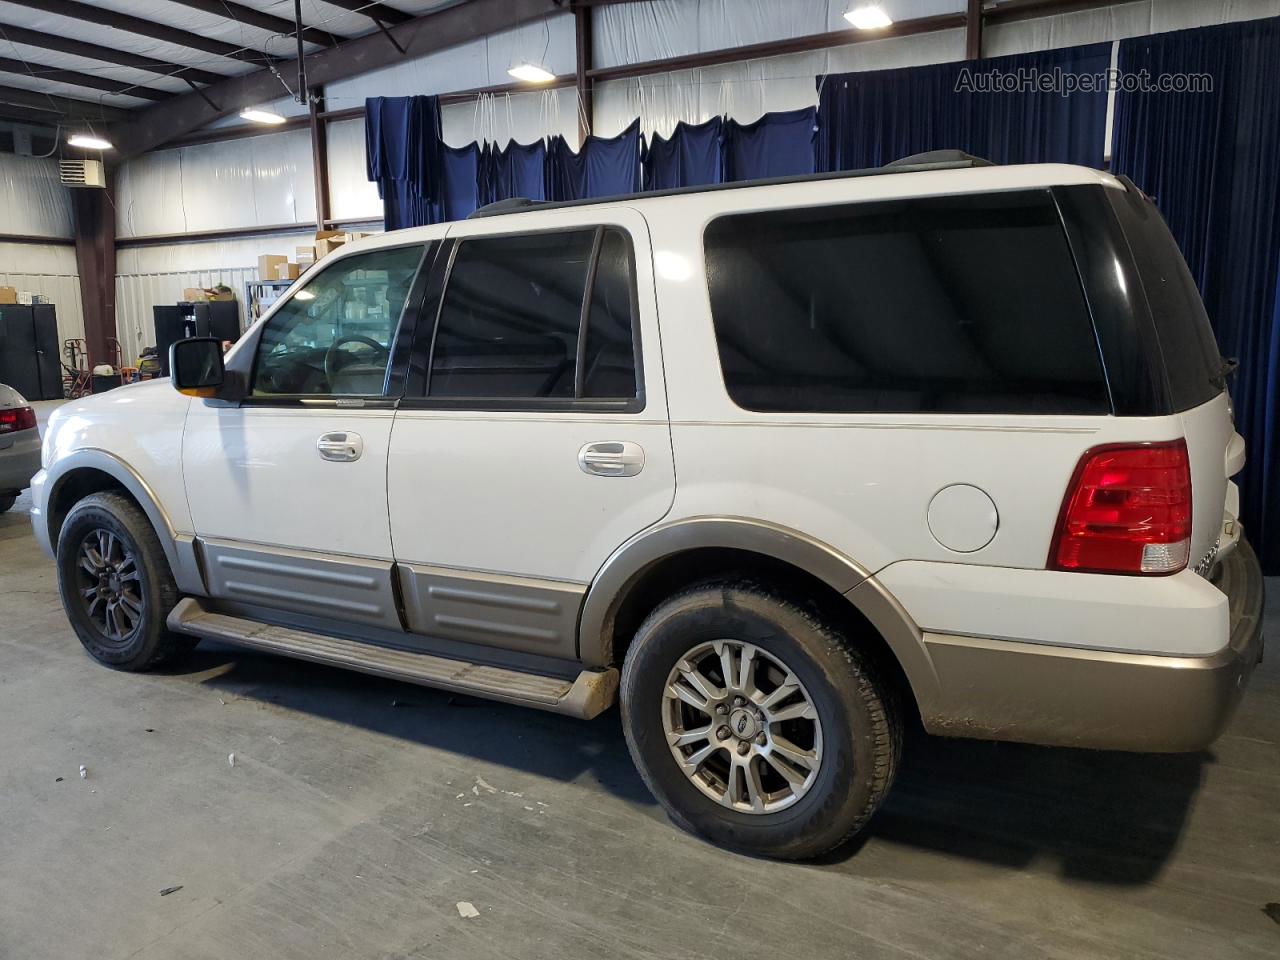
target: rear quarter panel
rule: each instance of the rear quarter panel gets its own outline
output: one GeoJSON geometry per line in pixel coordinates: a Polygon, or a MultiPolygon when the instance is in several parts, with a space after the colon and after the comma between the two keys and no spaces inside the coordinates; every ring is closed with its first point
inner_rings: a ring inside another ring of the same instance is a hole
{"type": "MultiPolygon", "coordinates": [[[[917,559],[1043,570],[1065,491],[1079,458],[1089,448],[1106,443],[1171,440],[1183,435],[1179,417],[1048,416],[967,414],[786,414],[749,412],[730,401],[721,375],[703,266],[702,232],[713,217],[732,211],[939,193],[957,180],[926,173],[752,189],[748,205],[724,192],[657,199],[644,207],[654,241],[659,309],[677,475],[677,493],[669,519],[707,515],[745,515],[781,524],[828,543],[873,572],[900,560],[917,559]],[[944,487],[960,483],[978,486],[994,501],[998,514],[997,532],[986,546],[967,554],[948,549],[934,538],[928,522],[929,501],[944,487]]],[[[1027,184],[1005,173],[1001,188],[1022,189],[1027,184]]]]}

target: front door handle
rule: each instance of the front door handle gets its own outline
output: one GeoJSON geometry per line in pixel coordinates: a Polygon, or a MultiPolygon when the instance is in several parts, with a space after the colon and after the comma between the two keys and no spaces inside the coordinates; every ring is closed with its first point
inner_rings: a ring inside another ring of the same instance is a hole
{"type": "Polygon", "coordinates": [[[353,432],[337,431],[323,434],[317,441],[317,449],[322,459],[335,462],[352,462],[358,460],[363,452],[363,441],[359,434],[353,432]]]}
{"type": "Polygon", "coordinates": [[[579,451],[578,460],[580,468],[586,473],[597,476],[610,477],[629,477],[637,475],[642,469],[645,461],[644,451],[640,445],[633,442],[605,441],[585,444],[579,451]]]}

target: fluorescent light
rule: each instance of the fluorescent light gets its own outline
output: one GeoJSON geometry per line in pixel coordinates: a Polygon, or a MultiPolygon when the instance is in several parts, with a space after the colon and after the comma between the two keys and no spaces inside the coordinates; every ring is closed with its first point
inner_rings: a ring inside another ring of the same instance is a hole
{"type": "Polygon", "coordinates": [[[257,123],[273,125],[282,124],[286,122],[284,117],[274,112],[256,108],[246,108],[238,114],[242,119],[257,123]]]}
{"type": "Polygon", "coordinates": [[[69,137],[67,141],[68,145],[85,149],[100,150],[105,150],[112,149],[113,145],[109,141],[95,136],[79,134],[76,134],[69,137]]]}
{"type": "Polygon", "coordinates": [[[512,67],[508,71],[509,75],[519,80],[532,83],[546,83],[555,79],[555,75],[548,71],[544,67],[529,63],[523,63],[512,67]]]}
{"type": "Polygon", "coordinates": [[[854,28],[861,30],[872,30],[883,29],[892,25],[893,20],[880,5],[867,5],[849,10],[844,15],[854,28]]]}

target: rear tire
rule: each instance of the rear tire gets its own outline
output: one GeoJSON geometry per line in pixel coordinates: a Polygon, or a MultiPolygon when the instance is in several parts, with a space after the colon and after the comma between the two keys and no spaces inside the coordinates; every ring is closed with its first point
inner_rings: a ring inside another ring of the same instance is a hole
{"type": "Polygon", "coordinates": [[[102,492],[85,497],[74,506],[63,523],[56,548],[60,596],[71,624],[87,653],[106,666],[127,671],[145,671],[190,649],[194,645],[187,639],[169,633],[164,622],[180,597],[163,548],[147,517],[133,501],[120,493],[102,492]]]}
{"type": "Polygon", "coordinates": [[[784,859],[810,859],[841,845],[864,827],[890,788],[901,747],[902,729],[894,693],[851,641],[804,608],[749,582],[732,582],[698,587],[665,600],[641,625],[627,655],[621,680],[621,711],[627,743],[643,779],[677,824],[716,843],[742,852],[784,859]]]}

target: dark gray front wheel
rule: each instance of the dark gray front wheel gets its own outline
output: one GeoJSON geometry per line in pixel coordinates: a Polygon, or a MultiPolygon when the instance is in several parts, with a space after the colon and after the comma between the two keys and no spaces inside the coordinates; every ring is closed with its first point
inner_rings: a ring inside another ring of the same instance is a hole
{"type": "Polygon", "coordinates": [[[622,717],[629,748],[648,786],[678,824],[722,845],[750,853],[787,859],[817,857],[850,838],[866,824],[891,786],[902,736],[893,692],[850,640],[799,605],[753,584],[738,582],[702,586],[668,599],[644,621],[628,651],[621,682],[622,717]]]}
{"type": "Polygon", "coordinates": [[[190,640],[169,634],[164,621],[178,600],[178,592],[160,541],[139,506],[122,494],[109,492],[90,495],[74,505],[64,522],[58,538],[57,555],[60,596],[71,624],[85,649],[97,660],[116,669],[143,671],[191,647],[190,640]]]}

